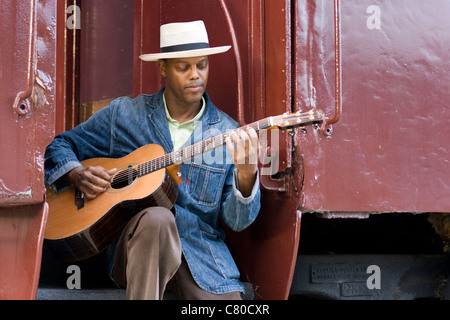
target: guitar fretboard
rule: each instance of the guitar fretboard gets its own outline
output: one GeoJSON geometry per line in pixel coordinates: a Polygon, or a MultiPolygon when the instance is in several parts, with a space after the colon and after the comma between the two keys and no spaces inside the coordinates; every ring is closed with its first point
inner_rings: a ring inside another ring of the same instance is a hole
{"type": "Polygon", "coordinates": [[[271,118],[267,118],[252,123],[234,130],[229,131],[220,135],[212,137],[202,141],[180,149],[149,161],[138,165],[138,176],[140,177],[159,170],[170,166],[174,164],[180,163],[223,146],[226,142],[226,138],[230,136],[232,132],[236,132],[239,130],[246,130],[251,127],[257,132],[271,127],[271,118]]]}

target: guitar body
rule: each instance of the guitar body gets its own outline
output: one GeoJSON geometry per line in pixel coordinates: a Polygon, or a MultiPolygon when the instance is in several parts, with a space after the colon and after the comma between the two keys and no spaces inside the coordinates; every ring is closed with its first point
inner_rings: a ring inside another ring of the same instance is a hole
{"type": "Polygon", "coordinates": [[[178,195],[178,185],[180,180],[174,173],[178,167],[162,169],[142,176],[137,176],[137,166],[145,159],[152,159],[165,155],[162,146],[151,144],[142,147],[121,159],[95,158],[83,161],[83,166],[101,166],[109,170],[114,168],[118,169],[109,188],[93,200],[84,199],[81,194],[72,187],[56,195],[52,194],[47,195],[47,201],[49,205],[49,213],[45,237],[53,251],[65,261],[79,261],[90,257],[102,251],[117,240],[126,225],[135,214],[144,209],[153,206],[162,206],[171,209],[178,195]]]}

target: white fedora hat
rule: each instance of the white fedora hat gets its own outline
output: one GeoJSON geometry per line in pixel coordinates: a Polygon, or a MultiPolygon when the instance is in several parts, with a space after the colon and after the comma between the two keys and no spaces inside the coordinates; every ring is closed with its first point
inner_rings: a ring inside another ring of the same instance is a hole
{"type": "Polygon", "coordinates": [[[160,59],[185,58],[211,55],[225,52],[229,50],[232,46],[209,47],[209,41],[205,25],[203,21],[199,20],[200,21],[186,22],[181,22],[165,24],[160,27],[160,53],[145,54],[140,56],[140,59],[147,61],[156,61],[160,59]]]}

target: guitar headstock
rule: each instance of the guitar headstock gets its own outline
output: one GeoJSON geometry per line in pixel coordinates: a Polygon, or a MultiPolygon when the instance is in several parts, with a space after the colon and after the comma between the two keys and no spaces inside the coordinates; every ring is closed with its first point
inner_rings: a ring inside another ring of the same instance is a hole
{"type": "Polygon", "coordinates": [[[312,110],[305,112],[285,113],[281,115],[271,117],[272,125],[274,127],[276,127],[281,130],[290,130],[295,128],[321,124],[324,120],[324,115],[323,111],[319,110],[312,110]]]}

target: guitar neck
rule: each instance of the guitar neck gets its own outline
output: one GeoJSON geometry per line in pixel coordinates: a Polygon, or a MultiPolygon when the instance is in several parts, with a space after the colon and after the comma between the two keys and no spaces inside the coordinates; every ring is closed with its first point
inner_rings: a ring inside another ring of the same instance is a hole
{"type": "Polygon", "coordinates": [[[247,130],[248,128],[252,128],[256,131],[264,130],[272,127],[272,118],[270,117],[252,123],[247,125],[207,139],[170,153],[158,158],[153,159],[138,166],[138,175],[143,176],[155,171],[180,163],[223,146],[226,142],[226,138],[230,136],[233,132],[237,132],[239,130],[247,130]]]}

